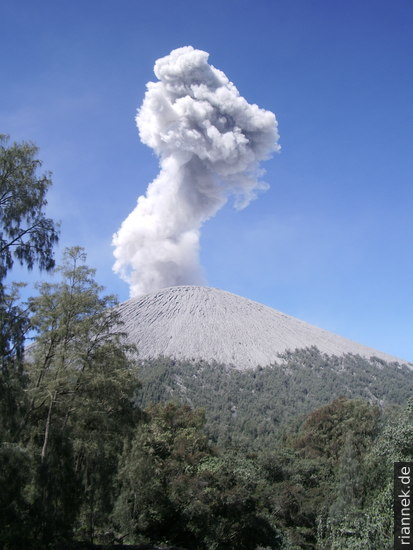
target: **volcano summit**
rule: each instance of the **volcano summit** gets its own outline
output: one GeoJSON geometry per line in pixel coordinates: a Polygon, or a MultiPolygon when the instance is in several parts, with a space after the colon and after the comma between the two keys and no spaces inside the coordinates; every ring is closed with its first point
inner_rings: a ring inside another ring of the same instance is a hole
{"type": "Polygon", "coordinates": [[[203,360],[232,366],[241,370],[273,364],[283,352],[315,346],[323,353],[340,356],[349,353],[367,358],[374,356],[389,362],[406,362],[384,353],[349,340],[253,301],[222,290],[200,286],[175,286],[128,300],[118,306],[129,342],[137,346],[140,358],[146,359],[164,356],[182,360],[203,360]]]}

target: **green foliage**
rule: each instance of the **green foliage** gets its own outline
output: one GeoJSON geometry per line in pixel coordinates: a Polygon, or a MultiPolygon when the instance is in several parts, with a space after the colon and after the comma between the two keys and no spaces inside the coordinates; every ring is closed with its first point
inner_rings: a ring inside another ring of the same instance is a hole
{"type": "Polygon", "coordinates": [[[124,451],[119,477],[121,488],[117,504],[115,516],[124,532],[133,533],[132,540],[139,540],[139,534],[148,540],[177,543],[175,539],[178,535],[174,533],[177,529],[184,531],[186,527],[179,525],[179,514],[169,493],[171,485],[184,478],[190,478],[199,460],[210,454],[208,441],[204,433],[200,429],[203,423],[202,415],[198,412],[192,412],[189,407],[180,407],[173,404],[152,406],[146,411],[147,421],[139,426],[132,442],[124,451]]]}
{"type": "Polygon", "coordinates": [[[121,488],[114,517],[132,542],[145,542],[174,544],[195,550],[250,549],[264,543],[270,548],[279,548],[279,542],[276,532],[261,509],[257,492],[258,478],[255,465],[237,455],[219,456],[208,440],[202,429],[204,421],[202,411],[192,411],[189,407],[169,403],[150,407],[147,411],[148,421],[139,426],[131,446],[125,449],[119,476],[121,488]]]}
{"type": "Polygon", "coordinates": [[[281,538],[276,526],[271,520],[268,508],[267,497],[263,486],[261,473],[253,457],[246,457],[234,452],[227,453],[203,462],[200,468],[199,476],[203,484],[197,494],[197,501],[204,505],[204,510],[195,517],[201,527],[205,520],[208,524],[208,530],[203,533],[204,547],[221,549],[230,548],[237,548],[244,549],[255,548],[259,545],[269,548],[280,548],[281,538]]]}
{"type": "MultiPolygon", "coordinates": [[[[32,354],[28,392],[31,401],[26,420],[31,429],[30,436],[38,450],[41,470],[54,467],[50,461],[57,453],[51,446],[52,440],[68,441],[65,453],[68,463],[67,467],[72,469],[72,490],[81,492],[82,497],[79,513],[89,539],[93,539],[96,531],[106,521],[112,506],[111,485],[124,439],[137,421],[137,412],[131,401],[137,386],[137,380],[127,355],[128,347],[123,344],[118,317],[113,307],[116,302],[112,296],[100,297],[101,289],[94,281],[94,271],[84,264],[85,256],[80,248],[66,250],[63,266],[58,269],[63,281],[54,284],[44,283],[39,287],[40,295],[30,300],[31,325],[39,333],[32,354]]],[[[51,497],[46,493],[42,502],[47,507],[51,497]]],[[[66,490],[67,484],[62,481],[60,488],[66,490]]]]}
{"type": "Polygon", "coordinates": [[[142,406],[166,400],[173,400],[206,409],[207,430],[216,443],[222,446],[231,445],[248,449],[252,446],[257,450],[271,446],[284,430],[293,430],[296,423],[311,411],[340,397],[361,399],[378,404],[394,403],[401,404],[413,393],[413,371],[397,364],[385,364],[374,358],[370,360],[357,356],[349,355],[342,357],[328,356],[319,352],[315,347],[284,354],[277,363],[272,366],[252,370],[240,371],[215,364],[182,362],[166,358],[147,361],[141,365],[140,376],[142,383],[138,404],[142,406]]]}
{"type": "Polygon", "coordinates": [[[0,348],[1,352],[0,359],[0,367],[4,372],[14,364],[21,362],[23,355],[23,344],[29,323],[27,312],[20,302],[19,290],[25,285],[21,284],[15,283],[8,289],[5,287],[1,287],[0,296],[0,348]]]}
{"type": "Polygon", "coordinates": [[[45,217],[43,210],[46,204],[45,196],[51,182],[48,175],[38,176],[37,172],[42,163],[36,159],[37,149],[34,145],[25,143],[7,146],[8,137],[0,134],[0,473],[0,509],[0,543],[9,549],[15,548],[34,547],[31,529],[30,504],[27,492],[33,473],[32,452],[20,441],[21,428],[27,413],[28,402],[26,393],[27,385],[27,375],[23,363],[25,336],[29,326],[28,310],[20,303],[19,290],[22,284],[12,284],[8,289],[4,283],[4,279],[16,260],[30,269],[36,264],[42,269],[50,270],[54,264],[52,249],[58,238],[57,228],[53,221],[45,217]]]}
{"type": "Polygon", "coordinates": [[[309,414],[302,426],[295,442],[297,448],[302,449],[307,456],[321,456],[336,462],[342,455],[343,447],[350,448],[359,454],[369,446],[378,432],[380,415],[380,409],[361,400],[351,400],[340,398],[331,403],[309,414]]]}
{"type": "Polygon", "coordinates": [[[39,456],[36,448],[32,448],[33,462],[31,483],[27,491],[30,504],[30,525],[33,539],[37,541],[45,548],[63,546],[71,540],[73,525],[76,519],[81,497],[80,488],[76,482],[76,475],[74,465],[72,443],[67,433],[53,429],[49,433],[47,454],[43,457],[39,456]]]}
{"type": "Polygon", "coordinates": [[[359,531],[360,522],[357,518],[363,517],[366,495],[369,490],[367,479],[367,471],[364,466],[365,457],[380,435],[382,416],[374,405],[358,400],[350,400],[341,398],[310,413],[293,433],[285,433],[276,450],[268,450],[261,455],[262,470],[270,496],[272,513],[284,534],[284,548],[329,549],[333,540],[337,542],[339,531],[348,539],[352,528],[361,541],[368,535],[359,531]]]}
{"type": "Polygon", "coordinates": [[[85,265],[85,255],[80,248],[66,250],[63,265],[56,270],[61,277],[60,282],[40,284],[38,296],[29,300],[30,326],[37,334],[34,345],[29,349],[27,365],[20,363],[23,383],[19,386],[23,404],[13,410],[8,406],[12,419],[2,429],[3,442],[0,451],[4,468],[2,483],[6,484],[15,477],[14,499],[10,499],[9,513],[0,522],[0,543],[8,541],[8,533],[16,531],[18,522],[29,539],[38,541],[38,548],[61,547],[72,539],[74,533],[90,540],[107,528],[114,501],[113,481],[117,471],[118,460],[124,444],[131,436],[140,416],[139,410],[133,405],[133,398],[138,386],[135,369],[129,358],[130,347],[125,344],[118,317],[113,307],[117,301],[111,296],[101,296],[102,288],[94,281],[94,271],[85,265]],[[16,476],[10,456],[14,456],[17,463],[24,463],[21,476],[16,476]]]}
{"type": "Polygon", "coordinates": [[[4,279],[8,270],[12,268],[15,258],[21,265],[25,264],[30,269],[36,264],[42,269],[50,270],[54,265],[52,250],[58,239],[58,234],[55,223],[44,215],[43,210],[47,203],[45,197],[47,191],[51,184],[50,174],[37,175],[38,170],[41,166],[41,161],[35,158],[39,149],[32,144],[26,143],[7,145],[8,137],[0,134],[0,282],[4,279]]]}
{"type": "Polygon", "coordinates": [[[14,285],[10,292],[4,292],[0,299],[0,422],[0,441],[15,442],[27,404],[25,390],[27,379],[23,366],[23,347],[24,337],[29,325],[27,313],[19,303],[18,289],[20,285],[14,285]]]}
{"type": "Polygon", "coordinates": [[[237,456],[253,448],[257,453],[260,504],[271,524],[283,532],[283,549],[322,549],[391,548],[391,524],[392,460],[410,460],[413,437],[412,423],[391,404],[404,402],[413,390],[413,372],[397,364],[387,364],[375,358],[368,360],[357,356],[329,357],[311,348],[285,354],[279,363],[271,367],[242,372],[216,365],[187,363],[164,359],[145,362],[140,371],[143,385],[139,403],[170,399],[206,408],[206,430],[220,447],[236,449],[237,456]]]}
{"type": "MultiPolygon", "coordinates": [[[[393,462],[398,461],[411,461],[413,457],[413,419],[410,404],[402,410],[394,409],[387,412],[382,421],[377,423],[377,429],[372,429],[371,421],[374,416],[367,414],[360,416],[355,414],[347,419],[346,423],[353,420],[356,425],[364,423],[364,428],[354,432],[354,427],[348,431],[338,459],[335,471],[335,482],[332,488],[332,494],[318,518],[318,549],[323,550],[359,550],[363,549],[374,550],[378,548],[389,550],[393,547],[392,533],[393,523],[392,501],[393,497],[393,462]]],[[[363,403],[353,403],[353,410],[363,408],[363,403]]]]}
{"type": "Polygon", "coordinates": [[[29,504],[25,494],[25,490],[30,481],[31,475],[31,457],[27,450],[16,444],[9,443],[2,441],[0,447],[0,544],[3,544],[5,548],[14,549],[29,547],[29,542],[30,534],[21,527],[27,525],[29,510],[29,504]]]}

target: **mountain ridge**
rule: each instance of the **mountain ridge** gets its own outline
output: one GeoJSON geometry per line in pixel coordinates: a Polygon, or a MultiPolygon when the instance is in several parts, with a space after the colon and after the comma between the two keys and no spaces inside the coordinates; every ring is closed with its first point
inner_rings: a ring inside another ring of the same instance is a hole
{"type": "Polygon", "coordinates": [[[141,359],[151,359],[163,356],[181,360],[186,360],[214,362],[234,367],[241,370],[267,366],[277,361],[280,355],[286,352],[315,346],[323,353],[334,355],[355,354],[366,358],[377,357],[385,361],[409,365],[407,361],[350,340],[254,301],[223,290],[202,286],[172,286],[149,294],[127,300],[119,305],[118,309],[129,342],[136,345],[141,359]]]}

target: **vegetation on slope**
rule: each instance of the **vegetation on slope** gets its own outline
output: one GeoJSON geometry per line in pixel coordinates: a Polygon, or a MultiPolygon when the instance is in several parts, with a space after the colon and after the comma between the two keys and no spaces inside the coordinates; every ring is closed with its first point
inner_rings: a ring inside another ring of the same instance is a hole
{"type": "Polygon", "coordinates": [[[368,360],[359,356],[349,355],[339,357],[322,354],[314,347],[284,354],[278,363],[268,367],[242,371],[215,364],[179,362],[165,358],[142,363],[139,372],[142,388],[138,395],[138,402],[140,406],[167,400],[173,400],[206,409],[207,428],[211,436],[217,444],[259,449],[266,446],[285,429],[292,429],[295,421],[312,410],[340,397],[361,398],[381,406],[388,406],[405,403],[413,393],[413,372],[407,367],[396,364],[387,364],[379,358],[368,360]]]}

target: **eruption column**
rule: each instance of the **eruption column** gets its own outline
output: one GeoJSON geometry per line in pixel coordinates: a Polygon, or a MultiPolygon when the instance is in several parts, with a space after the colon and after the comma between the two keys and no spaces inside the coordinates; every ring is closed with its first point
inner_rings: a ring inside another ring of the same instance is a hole
{"type": "Polygon", "coordinates": [[[200,227],[223,206],[230,196],[235,196],[235,208],[244,208],[256,196],[256,191],[266,189],[267,185],[259,180],[259,162],[268,158],[279,149],[276,118],[274,114],[246,101],[223,72],[208,64],[208,53],[188,46],[174,50],[167,56],[157,60],[154,69],[158,82],[149,82],[143,103],[136,118],[141,141],[153,149],[160,159],[160,173],[148,187],[145,195],[139,197],[135,208],[125,220],[113,238],[115,261],[114,271],[130,284],[131,297],[165,287],[186,284],[202,284],[204,280],[199,260],[200,227]]]}

